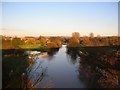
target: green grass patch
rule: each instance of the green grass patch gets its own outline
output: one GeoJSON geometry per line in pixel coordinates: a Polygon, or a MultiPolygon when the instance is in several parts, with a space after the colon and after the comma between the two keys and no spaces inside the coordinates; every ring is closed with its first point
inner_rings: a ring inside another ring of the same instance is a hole
{"type": "Polygon", "coordinates": [[[20,45],[18,46],[22,49],[29,49],[40,48],[41,45],[39,44],[31,44],[27,45],[20,45]]]}
{"type": "Polygon", "coordinates": [[[32,44],[30,45],[19,45],[20,48],[26,50],[37,50],[42,52],[46,52],[47,50],[46,46],[45,45],[37,44],[32,44]]]}

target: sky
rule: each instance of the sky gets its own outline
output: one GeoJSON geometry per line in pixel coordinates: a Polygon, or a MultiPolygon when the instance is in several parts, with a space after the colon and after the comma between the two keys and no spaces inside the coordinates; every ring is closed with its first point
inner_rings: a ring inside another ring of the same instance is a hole
{"type": "Polygon", "coordinates": [[[106,36],[117,35],[118,35],[118,3],[116,2],[2,2],[2,26],[0,26],[3,35],[14,36],[41,36],[39,35],[46,36],[71,36],[72,32],[79,32],[81,36],[88,35],[92,32],[96,35],[106,36]]]}

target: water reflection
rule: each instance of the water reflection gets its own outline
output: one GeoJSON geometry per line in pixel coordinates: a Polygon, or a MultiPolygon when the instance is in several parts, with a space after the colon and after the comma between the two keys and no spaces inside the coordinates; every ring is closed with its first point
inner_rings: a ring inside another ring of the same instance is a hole
{"type": "Polygon", "coordinates": [[[77,48],[67,48],[67,51],[66,52],[69,58],[70,58],[70,62],[73,64],[75,64],[77,62],[79,54],[79,49],[77,48]]]}
{"type": "Polygon", "coordinates": [[[59,50],[59,48],[52,48],[50,49],[49,49],[47,53],[48,53],[49,56],[52,56],[56,54],[59,50]]]}
{"type": "MultiPolygon", "coordinates": [[[[86,86],[78,79],[78,72],[76,71],[79,67],[78,68],[79,64],[78,66],[79,63],[77,62],[78,58],[78,54],[79,50],[77,48],[71,49],[66,49],[66,48],[64,45],[63,47],[59,49],[61,50],[57,49],[53,49],[47,50],[49,51],[43,54],[38,55],[38,59],[33,60],[32,59],[33,63],[30,68],[30,70],[28,70],[28,74],[30,81],[31,79],[30,84],[32,81],[32,85],[33,85],[40,88],[41,87],[47,86],[45,85],[50,81],[52,81],[53,87],[56,88],[81,88],[86,86]],[[72,65],[68,62],[68,58],[65,56],[69,56],[69,59],[72,64],[72,65]],[[43,74],[41,72],[45,73],[44,74],[43,78],[41,78],[39,77],[43,74]],[[51,60],[51,62],[47,62],[50,60],[51,60]],[[45,56],[43,59],[44,54],[45,56]],[[75,66],[78,65],[77,67],[75,66]]],[[[37,57],[36,55],[32,57],[37,57]]],[[[51,87],[51,82],[50,85],[51,87]]]]}
{"type": "Polygon", "coordinates": [[[52,61],[54,57],[54,55],[58,53],[59,49],[60,48],[52,48],[47,51],[48,58],[47,56],[48,60],[48,61],[52,61]]]}
{"type": "Polygon", "coordinates": [[[28,59],[29,67],[27,68],[28,82],[28,87],[34,88],[39,87],[44,87],[39,85],[43,85],[39,83],[43,82],[42,81],[45,76],[46,78],[46,72],[48,67],[43,65],[45,64],[42,62],[46,62],[43,60],[46,60],[46,58],[49,60],[53,60],[54,56],[59,50],[59,48],[51,48],[53,49],[49,49],[48,52],[40,53],[36,51],[31,51],[29,55],[28,54],[28,59]]]}
{"type": "Polygon", "coordinates": [[[76,65],[77,63],[78,68],[77,66],[78,73],[78,77],[79,81],[85,84],[86,86],[86,87],[90,88],[97,87],[98,86],[96,82],[96,79],[97,81],[100,77],[99,73],[97,73],[96,68],[97,67],[93,66],[92,62],[90,62],[86,61],[86,57],[85,59],[86,55],[84,51],[84,53],[79,50],[79,48],[67,48],[67,51],[66,52],[70,59],[70,61],[71,63],[76,65]]]}
{"type": "Polygon", "coordinates": [[[32,56],[27,56],[31,58],[28,58],[29,66],[27,69],[28,81],[28,87],[31,88],[36,88],[39,83],[43,80],[43,77],[45,77],[47,69],[47,67],[42,67],[42,65],[43,61],[38,61],[40,62],[36,61],[39,59],[39,55],[30,55],[32,56]]]}

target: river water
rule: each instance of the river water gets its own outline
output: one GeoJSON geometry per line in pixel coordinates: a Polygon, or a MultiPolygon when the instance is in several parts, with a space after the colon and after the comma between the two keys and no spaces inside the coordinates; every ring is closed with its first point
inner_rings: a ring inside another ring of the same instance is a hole
{"type": "Polygon", "coordinates": [[[46,87],[57,88],[84,88],[86,87],[84,83],[79,79],[80,72],[78,72],[80,65],[80,57],[76,56],[75,59],[73,55],[73,59],[67,52],[67,50],[66,45],[62,45],[62,47],[58,50],[57,50],[53,52],[52,50],[52,54],[50,53],[43,53],[46,55],[40,55],[34,56],[35,59],[33,63],[28,69],[29,72],[28,73],[29,78],[34,85],[35,87],[40,88],[46,87]],[[41,73],[42,72],[44,73],[41,73]]]}

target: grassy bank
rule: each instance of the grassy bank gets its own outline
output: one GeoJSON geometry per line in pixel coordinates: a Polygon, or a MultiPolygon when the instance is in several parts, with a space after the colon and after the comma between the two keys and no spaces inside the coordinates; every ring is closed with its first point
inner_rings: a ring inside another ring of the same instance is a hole
{"type": "Polygon", "coordinates": [[[31,49],[36,48],[40,48],[42,46],[39,44],[30,44],[28,45],[19,45],[19,48],[24,49],[31,49]]]}
{"type": "Polygon", "coordinates": [[[3,77],[2,81],[3,87],[4,88],[12,88],[10,87],[15,88],[21,87],[21,81],[22,83],[21,78],[22,73],[25,73],[26,72],[26,68],[27,68],[29,63],[27,57],[24,52],[28,50],[34,50],[38,51],[45,52],[47,51],[49,55],[53,55],[55,53],[60,49],[58,48],[50,48],[52,49],[48,48],[50,49],[46,48],[26,48],[28,49],[24,48],[26,49],[6,49],[2,50],[2,67],[3,75],[2,73],[3,77]]]}

